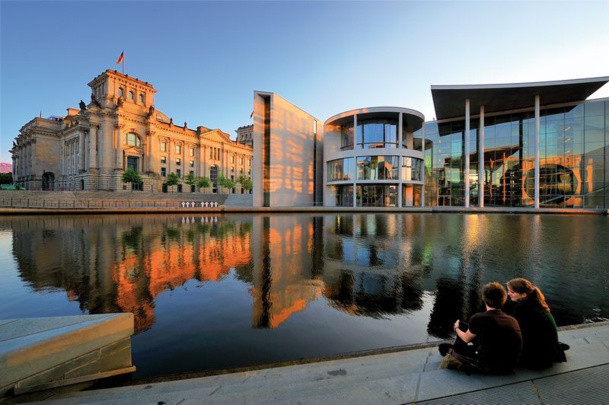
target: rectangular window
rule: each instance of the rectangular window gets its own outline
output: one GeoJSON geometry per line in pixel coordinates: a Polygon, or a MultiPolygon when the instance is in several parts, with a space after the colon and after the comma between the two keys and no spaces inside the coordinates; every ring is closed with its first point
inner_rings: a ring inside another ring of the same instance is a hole
{"type": "Polygon", "coordinates": [[[167,157],[165,156],[161,156],[161,164],[166,164],[167,160],[167,157]]]}
{"type": "Polygon", "coordinates": [[[133,156],[128,156],[127,159],[127,167],[136,171],[138,171],[138,158],[133,156]]]}
{"type": "Polygon", "coordinates": [[[328,181],[341,181],[350,180],[350,174],[353,167],[353,158],[346,158],[344,159],[340,159],[328,162],[327,172],[328,176],[328,181]]]}
{"type": "Polygon", "coordinates": [[[181,169],[176,169],[176,175],[179,177],[181,177],[181,169]]]}
{"type": "Polygon", "coordinates": [[[240,165],[243,165],[243,157],[240,157],[239,162],[240,165]]]}
{"type": "Polygon", "coordinates": [[[160,146],[162,152],[166,152],[167,150],[167,144],[166,142],[162,142],[161,141],[160,146]]]}
{"type": "Polygon", "coordinates": [[[190,161],[189,162],[189,167],[194,167],[194,163],[196,163],[192,160],[190,161]]]}
{"type": "Polygon", "coordinates": [[[235,161],[235,156],[233,155],[231,155],[231,163],[234,163],[235,161]]]}
{"type": "Polygon", "coordinates": [[[183,153],[181,151],[181,144],[180,146],[179,144],[175,146],[175,150],[176,154],[179,154],[183,153]]]}
{"type": "Polygon", "coordinates": [[[167,168],[163,167],[161,169],[161,175],[162,177],[166,177],[166,169],[167,168]]]}
{"type": "Polygon", "coordinates": [[[357,176],[358,180],[377,180],[398,179],[398,156],[365,156],[357,158],[357,176]]]}
{"type": "Polygon", "coordinates": [[[177,166],[181,165],[181,158],[176,158],[176,165],[179,165],[177,166]]]}
{"type": "Polygon", "coordinates": [[[191,156],[195,156],[195,150],[194,148],[190,148],[189,151],[189,155],[191,156]]]}
{"type": "Polygon", "coordinates": [[[341,126],[341,150],[352,150],[354,147],[354,140],[353,123],[350,124],[341,126]]]}

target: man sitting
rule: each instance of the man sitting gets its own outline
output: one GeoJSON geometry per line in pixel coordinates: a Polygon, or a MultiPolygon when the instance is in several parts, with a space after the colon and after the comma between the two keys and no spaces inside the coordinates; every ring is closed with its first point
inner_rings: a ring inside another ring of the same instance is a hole
{"type": "Polygon", "coordinates": [[[507,298],[507,294],[501,283],[491,282],[482,287],[482,299],[486,307],[486,311],[474,314],[469,320],[469,324],[457,320],[454,325],[454,329],[457,335],[454,345],[446,344],[441,344],[439,349],[444,358],[439,368],[456,368],[463,369],[467,372],[473,371],[483,373],[503,374],[512,372],[518,362],[522,347],[522,338],[520,328],[516,319],[504,313],[501,309],[507,298]]]}

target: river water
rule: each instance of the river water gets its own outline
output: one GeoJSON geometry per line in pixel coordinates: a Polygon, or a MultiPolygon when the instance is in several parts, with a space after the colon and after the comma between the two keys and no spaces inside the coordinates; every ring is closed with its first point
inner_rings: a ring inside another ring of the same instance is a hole
{"type": "Polygon", "coordinates": [[[4,289],[0,301],[0,319],[125,312],[134,313],[136,333],[132,339],[133,362],[137,369],[132,378],[189,373],[335,355],[434,341],[450,337],[454,319],[466,319],[481,308],[479,288],[490,280],[504,283],[512,277],[526,277],[542,289],[559,325],[572,325],[609,319],[609,220],[606,216],[489,214],[340,214],[314,215],[131,215],[25,216],[0,218],[0,280],[4,289]]]}

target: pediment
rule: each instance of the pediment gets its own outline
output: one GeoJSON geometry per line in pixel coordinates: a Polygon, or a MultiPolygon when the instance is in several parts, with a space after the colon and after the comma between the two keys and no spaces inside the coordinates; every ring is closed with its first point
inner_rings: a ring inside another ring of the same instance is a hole
{"type": "Polygon", "coordinates": [[[221,142],[232,142],[229,135],[225,133],[218,129],[215,129],[210,131],[203,134],[201,135],[204,137],[208,140],[212,141],[221,142]]]}
{"type": "Polygon", "coordinates": [[[143,153],[143,149],[138,147],[132,146],[129,147],[124,149],[123,148],[124,154],[129,155],[142,155],[143,153]]]}

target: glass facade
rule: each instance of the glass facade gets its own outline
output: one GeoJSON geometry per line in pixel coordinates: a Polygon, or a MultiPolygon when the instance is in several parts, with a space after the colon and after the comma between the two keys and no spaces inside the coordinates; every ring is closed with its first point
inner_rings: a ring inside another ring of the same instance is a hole
{"type": "Polygon", "coordinates": [[[362,122],[358,122],[356,134],[356,149],[381,148],[398,148],[397,137],[397,120],[370,119],[362,122]]]}
{"type": "MultiPolygon", "coordinates": [[[[483,153],[483,178],[479,180],[480,119],[470,119],[469,149],[470,155],[469,175],[466,180],[465,159],[465,123],[463,118],[451,121],[429,122],[425,124],[425,138],[433,143],[433,150],[425,150],[425,205],[438,206],[465,206],[465,181],[470,187],[469,204],[502,207],[533,207],[535,203],[535,187],[536,121],[533,109],[514,113],[489,116],[484,118],[483,153]]],[[[609,103],[606,99],[557,107],[542,107],[540,112],[539,167],[539,206],[559,208],[606,208],[609,195],[606,181],[609,177],[607,137],[608,139],[609,103]]]]}
{"type": "Polygon", "coordinates": [[[351,174],[354,170],[353,164],[354,158],[345,158],[343,159],[339,159],[328,162],[328,181],[339,181],[352,180],[351,174]]]}
{"type": "Polygon", "coordinates": [[[424,117],[414,110],[386,107],[347,111],[325,123],[331,135],[325,134],[332,145],[332,150],[326,157],[326,187],[332,199],[330,205],[349,207],[386,207],[421,206],[423,193],[423,154],[422,147],[424,139],[422,129],[424,117]]]}
{"type": "Polygon", "coordinates": [[[356,192],[356,207],[397,207],[397,200],[398,196],[397,189],[397,185],[358,185],[356,192]]]}
{"type": "Polygon", "coordinates": [[[398,156],[357,156],[357,180],[385,180],[398,179],[398,156]]]}

